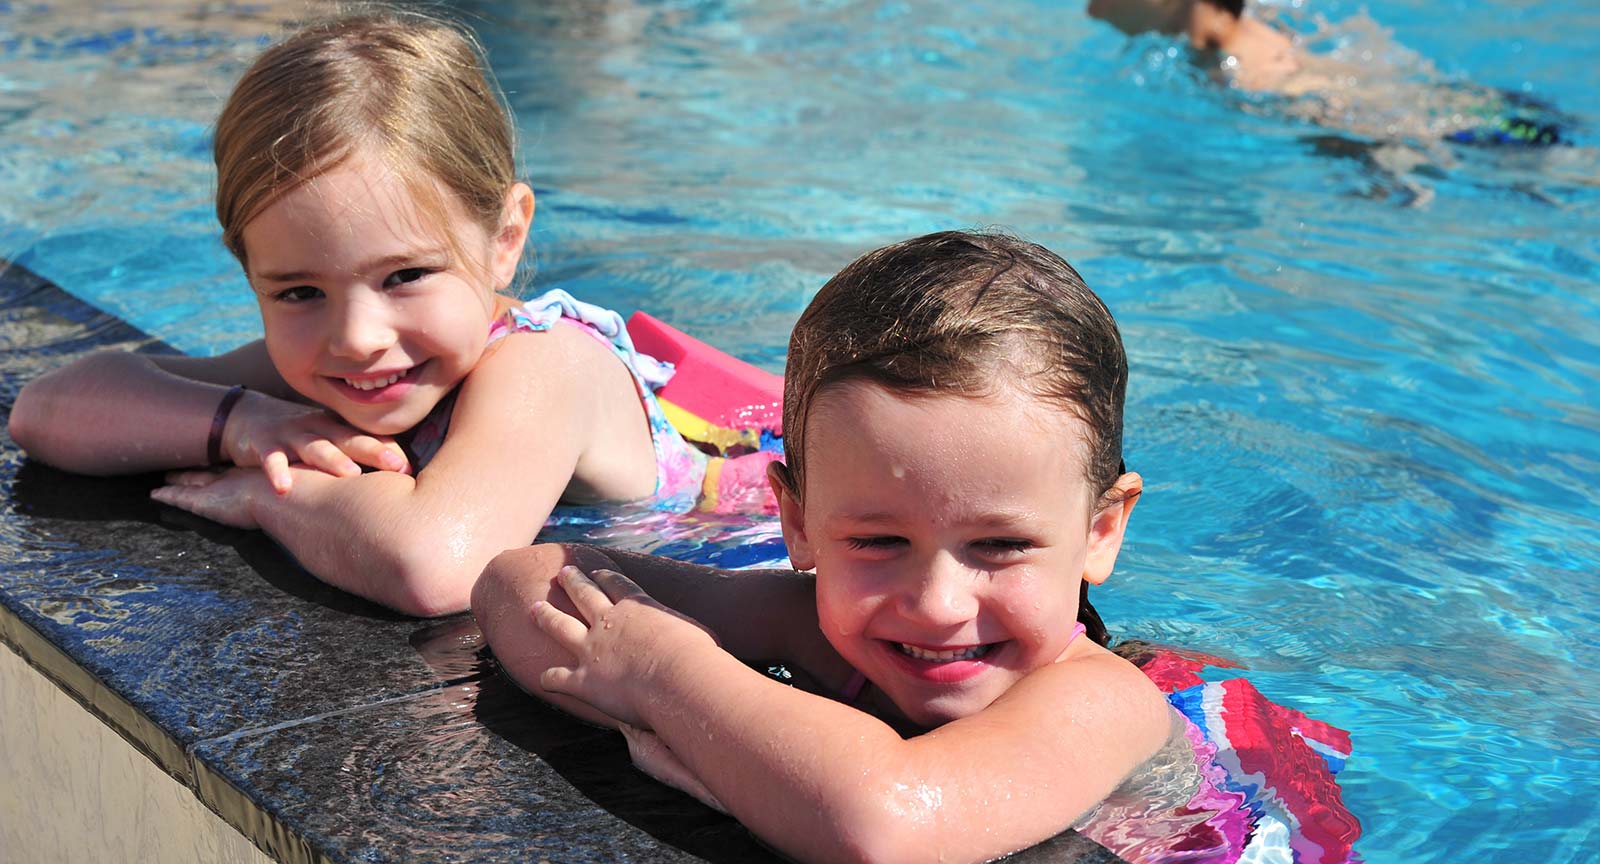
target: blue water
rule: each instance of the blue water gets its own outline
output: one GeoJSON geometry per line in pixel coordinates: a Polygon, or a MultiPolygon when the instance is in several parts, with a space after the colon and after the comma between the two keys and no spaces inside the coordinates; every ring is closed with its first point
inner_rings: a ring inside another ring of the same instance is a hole
{"type": "MultiPolygon", "coordinates": [[[[1368,862],[1580,862],[1600,845],[1600,529],[1600,252],[1597,171],[1600,9],[1587,0],[1402,0],[1373,10],[1395,41],[1434,61],[1438,74],[1534,95],[1576,116],[1578,147],[1547,155],[1458,151],[1409,178],[1432,193],[1423,206],[1362,161],[1318,155],[1305,137],[1325,132],[1209,86],[1158,39],[1130,40],[1082,16],[1081,4],[779,4],[666,2],[599,4],[573,2],[457,4],[478,26],[519,117],[525,172],[538,191],[536,282],[626,310],[640,307],[766,368],[780,371],[788,326],[823,280],[862,250],[913,234],[952,227],[1005,225],[1067,255],[1119,316],[1132,360],[1127,459],[1149,483],[1118,573],[1096,598],[1113,631],[1237,658],[1263,693],[1354,732],[1356,755],[1340,778],[1347,804],[1365,826],[1358,850],[1368,862]]],[[[257,335],[253,305],[209,213],[208,125],[235,74],[298,3],[101,11],[0,1],[0,253],[190,352],[216,352],[257,335]]],[[[735,544],[705,550],[690,530],[667,549],[741,564],[752,554],[735,544]]],[[[1357,3],[1307,0],[1305,9],[1337,22],[1361,12],[1357,3]]],[[[607,530],[650,546],[648,516],[607,530]]]]}

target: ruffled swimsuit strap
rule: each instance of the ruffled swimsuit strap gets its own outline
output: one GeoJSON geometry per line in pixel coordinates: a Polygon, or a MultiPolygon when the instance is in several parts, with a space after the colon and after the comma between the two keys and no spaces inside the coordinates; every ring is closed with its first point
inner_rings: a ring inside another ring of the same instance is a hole
{"type": "Polygon", "coordinates": [[[648,419],[657,467],[657,474],[652,506],[661,509],[690,510],[699,498],[705,473],[707,457],[689,445],[669,422],[653,394],[673,376],[673,366],[637,351],[620,313],[578,300],[563,289],[553,289],[512,309],[491,327],[489,339],[490,344],[513,332],[535,332],[548,330],[558,321],[564,320],[578,327],[612,351],[630,372],[648,419]]]}

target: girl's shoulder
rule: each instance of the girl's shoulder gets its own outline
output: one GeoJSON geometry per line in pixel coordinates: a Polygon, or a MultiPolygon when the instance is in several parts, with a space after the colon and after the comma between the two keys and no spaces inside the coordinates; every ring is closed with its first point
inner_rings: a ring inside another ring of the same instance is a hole
{"type": "Polygon", "coordinates": [[[1101,729],[1112,736],[1124,752],[1141,761],[1157,751],[1169,737],[1171,720],[1169,704],[1160,689],[1134,664],[1097,644],[1085,642],[1054,663],[1047,664],[1024,677],[994,704],[1009,703],[1042,721],[1101,729]]]}

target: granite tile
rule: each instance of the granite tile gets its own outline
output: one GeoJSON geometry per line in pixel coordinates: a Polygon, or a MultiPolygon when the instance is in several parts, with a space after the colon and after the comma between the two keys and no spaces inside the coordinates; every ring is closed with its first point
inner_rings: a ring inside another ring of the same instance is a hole
{"type": "MultiPolygon", "coordinates": [[[[311,720],[286,728],[199,742],[194,752],[203,798],[222,813],[258,800],[287,833],[303,837],[329,861],[496,862],[500,861],[737,862],[782,861],[735,821],[633,770],[621,735],[579,723],[523,693],[496,672],[435,691],[311,720]]],[[[1070,832],[1006,860],[1022,862],[1112,862],[1118,860],[1092,842],[1070,832]]]]}

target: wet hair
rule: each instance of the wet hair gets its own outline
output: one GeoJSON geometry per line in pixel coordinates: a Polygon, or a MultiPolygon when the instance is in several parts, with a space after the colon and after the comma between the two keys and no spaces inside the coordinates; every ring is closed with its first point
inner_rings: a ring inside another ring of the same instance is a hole
{"type": "Polygon", "coordinates": [[[1198,2],[1203,2],[1229,14],[1232,17],[1237,19],[1243,16],[1244,0],[1198,0],[1198,2]]]}
{"type": "Polygon", "coordinates": [[[506,194],[516,182],[514,129],[500,89],[489,79],[479,46],[470,34],[449,23],[413,12],[381,9],[312,22],[266,50],[238,81],[216,124],[213,153],[218,173],[216,207],[225,245],[248,270],[242,235],[247,224],[278,199],[360,153],[373,154],[399,175],[425,215],[442,224],[449,211],[439,189],[453,195],[468,215],[493,235],[500,225],[506,194]]]}
{"type": "MultiPolygon", "coordinates": [[[[1005,382],[1069,411],[1084,422],[1086,442],[1061,441],[1065,447],[1083,446],[1088,458],[1086,473],[1100,507],[1113,502],[1111,489],[1122,473],[1122,420],[1128,370],[1120,333],[1108,309],[1067,262],[1044,247],[1002,233],[950,231],[926,235],[877,249],[856,259],[822,288],[796,323],[789,345],[784,396],[785,483],[797,498],[804,496],[807,424],[819,394],[842,381],[864,380],[904,395],[957,394],[976,397],[993,393],[1005,382]]],[[[1096,643],[1107,643],[1105,627],[1088,601],[1085,582],[1078,616],[1096,643]]]]}

